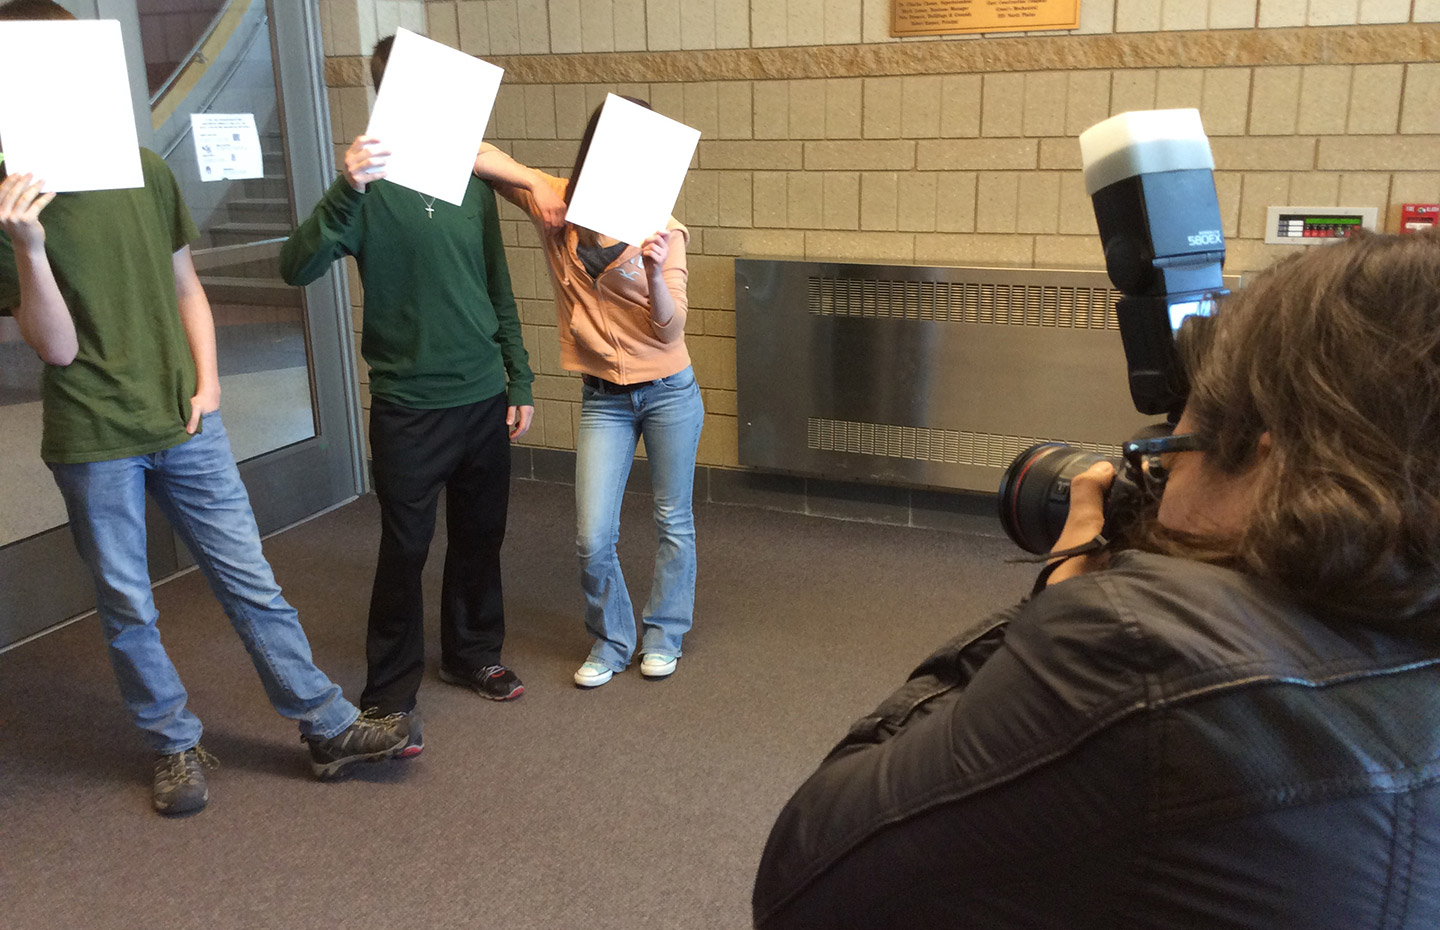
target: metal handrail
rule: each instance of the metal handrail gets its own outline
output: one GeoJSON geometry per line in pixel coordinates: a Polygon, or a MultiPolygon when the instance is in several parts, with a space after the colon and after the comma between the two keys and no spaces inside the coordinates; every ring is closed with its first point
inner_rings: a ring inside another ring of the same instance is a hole
{"type": "Polygon", "coordinates": [[[189,65],[197,59],[208,64],[202,52],[203,48],[231,8],[238,0],[228,0],[225,4],[220,8],[189,51],[182,57],[174,70],[161,86],[150,97],[150,105],[153,110],[158,103],[189,65]]]}
{"type": "MultiPolygon", "coordinates": [[[[268,16],[262,16],[240,50],[240,54],[234,57],[228,72],[213,88],[208,97],[195,106],[191,112],[196,113],[205,113],[210,111],[215,99],[228,83],[231,77],[241,66],[252,45],[263,36],[268,40],[268,16]]],[[[162,157],[168,159],[173,152],[182,145],[189,133],[188,128],[177,135],[174,141],[160,153],[162,157]]],[[[155,125],[157,131],[164,125],[163,121],[155,125]]],[[[165,117],[167,121],[174,116],[173,112],[165,117]]],[[[230,40],[235,39],[232,32],[230,40]]]]}
{"type": "MultiPolygon", "coordinates": [[[[211,66],[228,46],[257,4],[263,10],[258,20],[262,24],[268,24],[268,13],[264,13],[264,0],[230,0],[186,58],[184,63],[166,83],[162,90],[151,98],[152,125],[158,130],[178,111],[191,92],[203,79],[211,66]]],[[[253,43],[253,34],[248,42],[253,43]]]]}

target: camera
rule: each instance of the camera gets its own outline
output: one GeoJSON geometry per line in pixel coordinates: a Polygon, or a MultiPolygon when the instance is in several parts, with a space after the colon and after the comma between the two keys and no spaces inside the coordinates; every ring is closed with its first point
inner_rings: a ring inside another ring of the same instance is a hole
{"type": "MultiPolygon", "coordinates": [[[[1225,291],[1222,274],[1225,246],[1213,173],[1214,159],[1197,109],[1124,112],[1087,129],[1079,136],[1087,193],[1091,196],[1110,280],[1123,296],[1115,303],[1132,400],[1140,414],[1164,414],[1167,420],[1127,441],[1125,458],[1115,461],[1116,479],[1106,499],[1104,539],[1123,544],[1125,531],[1156,494],[1157,483],[1146,481],[1147,468],[1158,467],[1156,458],[1145,459],[1145,439],[1170,433],[1184,406],[1189,386],[1175,345],[1182,332],[1210,316],[1225,291]]],[[[1039,443],[1021,452],[1005,472],[999,490],[999,517],[1009,537],[1021,548],[1038,555],[1052,550],[1068,515],[1070,480],[1105,456],[1059,443],[1039,443]]]]}
{"type": "Polygon", "coordinates": [[[1108,532],[1100,534],[1111,540],[1123,532],[1123,527],[1132,524],[1146,500],[1141,487],[1125,473],[1123,461],[1060,443],[1039,443],[1020,453],[1004,473],[999,490],[1001,520],[1012,541],[1027,552],[1042,554],[1049,552],[1062,532],[1069,511],[1070,481],[1098,461],[1110,461],[1115,467],[1115,479],[1107,496],[1105,513],[1108,532]]]}

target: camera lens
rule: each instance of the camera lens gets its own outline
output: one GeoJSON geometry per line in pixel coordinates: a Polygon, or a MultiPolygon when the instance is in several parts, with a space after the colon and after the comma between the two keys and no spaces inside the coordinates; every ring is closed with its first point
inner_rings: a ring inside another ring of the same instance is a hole
{"type": "Polygon", "coordinates": [[[1069,511],[1071,479],[1107,456],[1085,451],[1060,443],[1040,443],[1019,454],[1005,472],[1001,482],[998,498],[1000,522],[1009,536],[1021,549],[1041,555],[1051,550],[1061,533],[1069,511]]]}

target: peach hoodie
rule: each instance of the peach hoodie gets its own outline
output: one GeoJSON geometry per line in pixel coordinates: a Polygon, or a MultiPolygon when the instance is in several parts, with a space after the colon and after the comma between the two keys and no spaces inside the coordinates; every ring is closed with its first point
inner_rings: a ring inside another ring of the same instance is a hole
{"type": "MultiPolygon", "coordinates": [[[[555,292],[562,367],[622,384],[647,381],[675,374],[691,364],[683,336],[688,305],[686,254],[688,230],[671,216],[666,227],[679,233],[670,237],[669,253],[661,271],[676,308],[673,317],[662,327],[651,322],[648,283],[639,249],[631,244],[594,280],[576,254],[577,228],[568,223],[557,233],[546,233],[540,226],[533,197],[527,189],[495,183],[495,190],[537,221],[555,292]]],[[[568,180],[537,172],[563,197],[568,180]]]]}

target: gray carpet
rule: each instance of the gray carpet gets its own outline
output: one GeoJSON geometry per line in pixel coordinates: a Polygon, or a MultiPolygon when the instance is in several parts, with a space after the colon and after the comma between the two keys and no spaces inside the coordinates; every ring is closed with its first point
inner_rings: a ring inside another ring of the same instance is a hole
{"type": "MultiPolygon", "coordinates": [[[[122,711],[93,617],[0,656],[0,928],[142,928],[727,928],[748,928],[752,874],[774,813],[853,718],[871,709],[928,651],[966,623],[1021,596],[1034,570],[1001,561],[1014,552],[1007,541],[715,505],[696,511],[701,560],[696,625],[674,678],[648,683],[633,668],[596,691],[578,691],[569,678],[587,651],[573,551],[573,490],[565,485],[516,482],[506,549],[507,660],[525,680],[528,693],[514,704],[495,705],[434,678],[439,644],[431,595],[428,676],[420,696],[427,720],[425,754],[414,761],[371,766],[339,784],[312,781],[293,725],[271,712],[243,649],[196,573],[157,590],[165,640],[207,728],[205,744],[223,763],[211,776],[211,805],[196,817],[167,821],[149,810],[149,758],[122,711]]],[[[363,682],[363,623],[378,532],[377,504],[365,498],[267,542],[267,553],[309,633],[317,661],[354,697],[363,682]]],[[[627,497],[621,554],[636,602],[645,601],[654,536],[645,496],[627,497]]],[[[428,571],[431,592],[438,590],[442,546],[437,542],[428,571]]]]}

